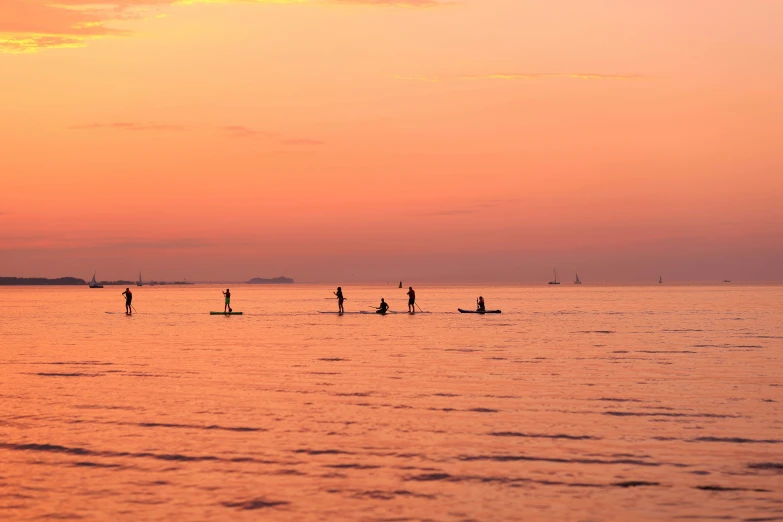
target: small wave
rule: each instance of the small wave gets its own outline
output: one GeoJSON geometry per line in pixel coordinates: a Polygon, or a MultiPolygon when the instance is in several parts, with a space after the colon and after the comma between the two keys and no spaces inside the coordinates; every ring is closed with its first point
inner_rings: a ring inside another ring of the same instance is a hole
{"type": "Polygon", "coordinates": [[[201,425],[185,424],[163,423],[144,422],[146,423],[118,423],[116,424],[135,425],[140,427],[153,428],[157,427],[168,428],[194,429],[211,430],[217,430],[241,432],[250,432],[269,431],[265,429],[252,427],[230,427],[215,425],[201,425]]]}
{"type": "Polygon", "coordinates": [[[754,463],[748,464],[748,468],[752,469],[763,470],[769,470],[778,472],[783,473],[783,463],[767,462],[762,463],[754,463]]]}
{"type": "Polygon", "coordinates": [[[709,436],[705,437],[701,437],[694,439],[688,440],[688,442],[712,442],[735,443],[748,443],[771,444],[783,443],[783,440],[771,439],[762,440],[741,438],[737,437],[714,437],[709,436]]]}
{"type": "Polygon", "coordinates": [[[48,372],[39,372],[34,375],[49,377],[97,377],[102,376],[105,374],[89,373],[82,373],[78,372],[72,373],[48,372]]]}
{"type": "Polygon", "coordinates": [[[703,490],[707,491],[726,492],[746,491],[759,492],[768,492],[771,490],[762,489],[748,488],[730,487],[726,487],[715,485],[701,485],[699,486],[695,486],[695,489],[703,490]]]}
{"type": "Polygon", "coordinates": [[[622,482],[612,483],[612,486],[626,488],[634,487],[653,486],[660,486],[660,483],[656,482],[638,481],[626,481],[622,482]]]}
{"type": "Polygon", "coordinates": [[[94,365],[98,366],[109,365],[115,364],[111,362],[93,361],[58,361],[56,362],[50,362],[42,363],[40,364],[59,365],[94,365]]]}
{"type": "Polygon", "coordinates": [[[319,450],[307,449],[299,449],[291,451],[298,454],[319,455],[341,455],[339,454],[350,455],[355,453],[349,452],[340,450],[332,449],[319,450]]]}
{"type": "Polygon", "coordinates": [[[584,435],[549,434],[522,433],[518,432],[491,432],[487,435],[499,437],[512,437],[535,438],[563,439],[572,440],[601,440],[601,437],[596,437],[584,435]]]}
{"type": "Polygon", "coordinates": [[[692,347],[697,348],[731,348],[754,349],[760,349],[765,347],[761,345],[744,345],[722,344],[698,344],[696,345],[692,345],[692,347]]]}
{"type": "Polygon", "coordinates": [[[572,459],[528,456],[526,455],[484,455],[470,456],[462,455],[457,458],[462,461],[484,461],[507,462],[525,461],[538,462],[570,463],[581,464],[595,464],[606,465],[623,464],[656,467],[660,466],[660,463],[646,461],[634,459],[617,459],[613,460],[593,459],[572,459]]]}
{"type": "Polygon", "coordinates": [[[630,412],[608,411],[603,413],[604,415],[621,416],[637,416],[660,417],[682,417],[705,418],[740,418],[740,416],[724,414],[687,414],[683,413],[645,412],[630,412]]]}
{"type": "Polygon", "coordinates": [[[290,504],[290,502],[284,501],[272,501],[260,498],[250,500],[233,502],[222,502],[221,505],[231,508],[235,508],[243,510],[252,510],[275,507],[290,504]]]}
{"type": "Polygon", "coordinates": [[[361,470],[374,469],[378,469],[382,466],[374,465],[369,465],[353,463],[349,463],[345,464],[338,464],[324,465],[324,467],[332,468],[337,469],[356,469],[361,470]]]}
{"type": "MultiPolygon", "coordinates": [[[[364,491],[360,490],[356,490],[351,494],[352,498],[367,498],[375,500],[392,500],[399,496],[419,498],[432,499],[438,498],[434,495],[416,493],[406,490],[383,491],[381,490],[368,490],[364,491]]],[[[333,492],[342,492],[337,490],[333,492]]]]}

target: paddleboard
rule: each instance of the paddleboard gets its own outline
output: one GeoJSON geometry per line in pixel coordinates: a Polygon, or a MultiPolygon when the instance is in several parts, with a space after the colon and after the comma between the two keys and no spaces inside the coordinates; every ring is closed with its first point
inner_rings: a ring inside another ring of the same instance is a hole
{"type": "Polygon", "coordinates": [[[457,309],[461,313],[482,314],[498,314],[503,313],[499,310],[490,310],[482,311],[457,309]]]}
{"type": "Polygon", "coordinates": [[[243,312],[218,312],[212,311],[211,310],[210,315],[243,315],[243,312]]]}

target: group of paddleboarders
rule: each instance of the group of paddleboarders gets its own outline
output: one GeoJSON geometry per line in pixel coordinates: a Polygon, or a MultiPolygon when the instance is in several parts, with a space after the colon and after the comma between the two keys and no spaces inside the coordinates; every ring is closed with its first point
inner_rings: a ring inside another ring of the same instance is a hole
{"type": "MultiPolygon", "coordinates": [[[[416,313],[416,295],[415,290],[410,286],[407,293],[408,299],[408,313],[416,313]]],[[[346,299],[340,286],[334,293],[338,302],[338,313],[342,314],[345,313],[344,306],[344,302],[346,299]]],[[[375,307],[376,313],[381,314],[385,314],[391,309],[382,297],[379,306],[375,307]]],[[[477,312],[482,313],[486,311],[485,303],[482,295],[477,298],[477,312]]],[[[419,309],[421,311],[420,306],[419,309]]]]}
{"type": "MultiPolygon", "coordinates": [[[[413,288],[409,287],[407,294],[408,298],[408,313],[416,313],[416,294],[413,288]]],[[[345,298],[341,287],[338,287],[335,293],[333,292],[337,299],[338,303],[338,313],[342,314],[345,312],[344,305],[345,298]]],[[[125,298],[125,302],[126,314],[131,314],[133,309],[132,304],[132,293],[128,287],[122,294],[125,298]]],[[[224,297],[224,313],[232,313],[233,311],[230,305],[231,297],[231,293],[229,287],[222,293],[224,297]]],[[[383,297],[381,301],[378,307],[374,307],[377,314],[386,314],[390,309],[390,307],[383,297]]],[[[486,311],[484,297],[480,296],[477,299],[477,312],[482,313],[486,311]]]]}
{"type": "MultiPolygon", "coordinates": [[[[338,313],[342,314],[345,313],[344,306],[344,300],[346,299],[343,294],[341,287],[338,287],[336,291],[332,293],[336,296],[338,303],[338,313]]],[[[407,294],[409,298],[408,303],[408,313],[415,313],[415,292],[410,286],[407,294]]],[[[377,314],[384,314],[388,312],[390,308],[383,297],[378,307],[375,307],[377,314]]]]}

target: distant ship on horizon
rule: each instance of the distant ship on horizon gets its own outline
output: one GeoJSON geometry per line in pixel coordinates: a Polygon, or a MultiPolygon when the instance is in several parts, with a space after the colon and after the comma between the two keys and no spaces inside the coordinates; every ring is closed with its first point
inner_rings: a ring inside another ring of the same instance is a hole
{"type": "Polygon", "coordinates": [[[553,269],[554,273],[554,280],[549,282],[548,284],[553,285],[558,285],[560,284],[557,274],[556,269],[553,269]]]}
{"type": "Polygon", "coordinates": [[[272,279],[258,277],[250,279],[246,284],[293,284],[294,280],[288,277],[280,276],[281,277],[271,278],[272,279]]]}
{"type": "Polygon", "coordinates": [[[139,274],[139,279],[137,283],[136,284],[137,287],[142,287],[143,285],[141,271],[139,274]]]}
{"type": "Polygon", "coordinates": [[[662,276],[659,276],[659,282],[657,283],[662,284],[663,280],[662,282],[662,276]]]}
{"type": "Polygon", "coordinates": [[[575,284],[582,284],[581,280],[580,280],[577,272],[576,277],[574,283],[575,284]]]}

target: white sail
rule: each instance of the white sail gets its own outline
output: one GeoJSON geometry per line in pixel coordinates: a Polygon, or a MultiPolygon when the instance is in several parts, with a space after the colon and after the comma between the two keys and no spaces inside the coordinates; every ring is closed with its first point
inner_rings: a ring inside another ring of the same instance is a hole
{"type": "Polygon", "coordinates": [[[103,288],[103,285],[99,284],[96,280],[96,274],[94,271],[94,274],[89,284],[89,287],[92,288],[103,288]]]}
{"type": "Polygon", "coordinates": [[[581,284],[581,282],[579,278],[578,274],[577,272],[575,280],[575,284],[581,284]]]}

